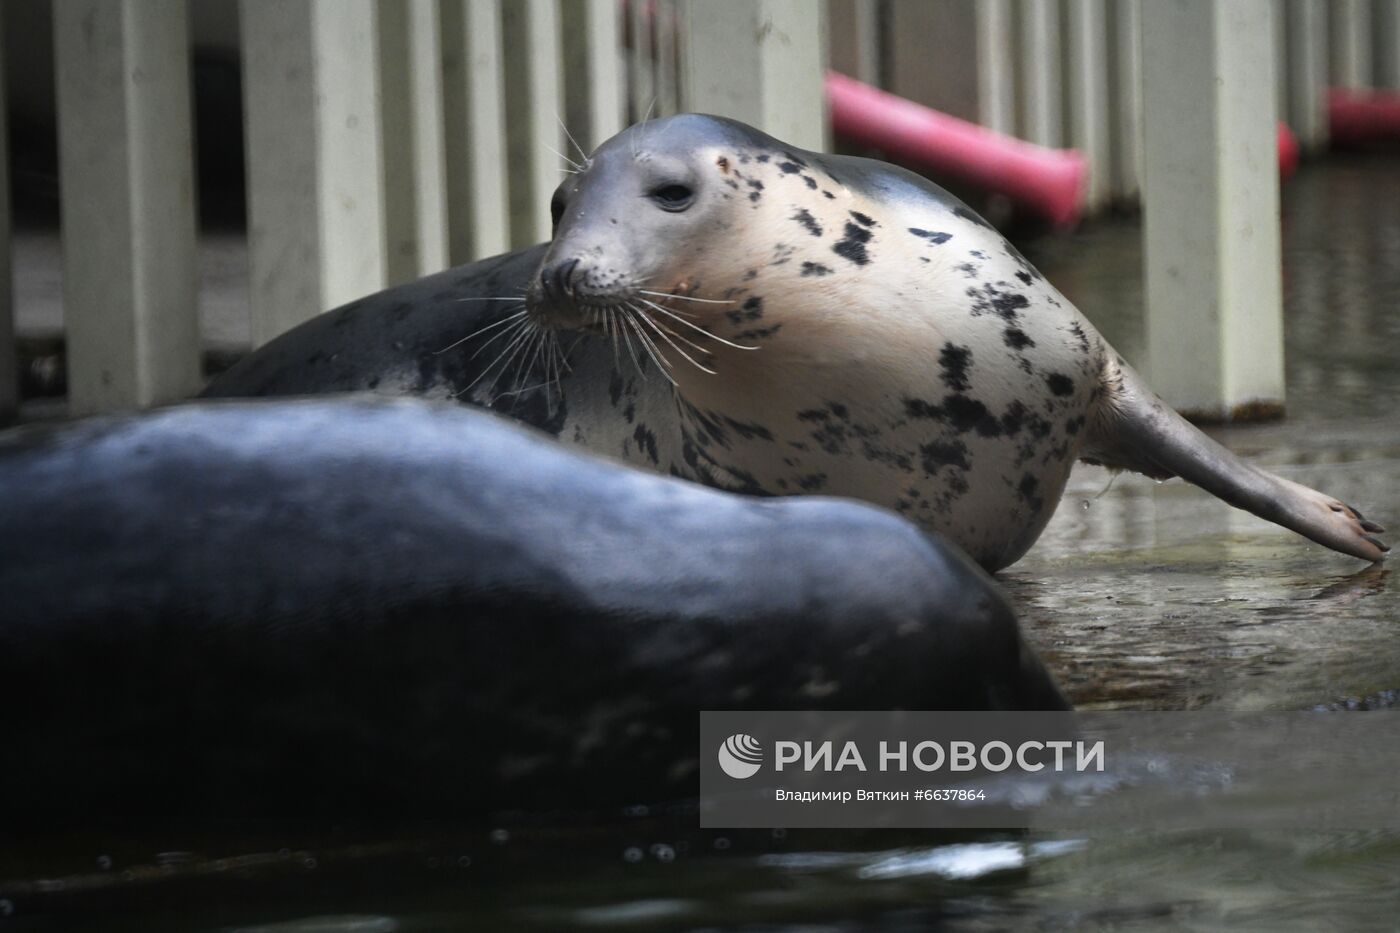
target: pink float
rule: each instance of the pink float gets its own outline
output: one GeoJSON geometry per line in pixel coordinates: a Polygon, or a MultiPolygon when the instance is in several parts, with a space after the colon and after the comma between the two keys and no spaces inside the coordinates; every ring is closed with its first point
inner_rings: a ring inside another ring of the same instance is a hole
{"type": "MultiPolygon", "coordinates": [[[[1073,225],[1081,215],[1088,163],[1078,151],[1047,148],[1010,137],[897,96],[838,73],[827,72],[826,91],[835,133],[853,142],[879,149],[892,157],[1006,196],[1061,227],[1073,225]]],[[[1290,175],[1298,166],[1299,150],[1296,138],[1286,125],[1279,124],[1277,138],[1280,174],[1290,175]]],[[[1396,106],[1390,126],[1400,129],[1400,105],[1396,106]]]]}
{"type": "Polygon", "coordinates": [[[838,73],[827,72],[826,89],[834,132],[850,141],[882,150],[889,156],[1004,195],[1060,226],[1070,226],[1080,217],[1083,190],[1089,166],[1079,152],[1051,149],[1015,139],[897,96],[838,73]]]}
{"type": "Polygon", "coordinates": [[[1400,141],[1400,92],[1392,91],[1357,90],[1334,88],[1328,94],[1329,129],[1332,143],[1344,146],[1400,141]]]}

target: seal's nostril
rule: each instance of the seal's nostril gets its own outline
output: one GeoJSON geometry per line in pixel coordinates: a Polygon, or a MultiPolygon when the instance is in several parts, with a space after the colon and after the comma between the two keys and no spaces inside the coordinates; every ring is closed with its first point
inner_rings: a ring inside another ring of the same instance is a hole
{"type": "Polygon", "coordinates": [[[546,296],[552,300],[557,301],[573,294],[574,276],[580,261],[576,258],[556,263],[541,270],[540,275],[540,285],[546,296]]]}

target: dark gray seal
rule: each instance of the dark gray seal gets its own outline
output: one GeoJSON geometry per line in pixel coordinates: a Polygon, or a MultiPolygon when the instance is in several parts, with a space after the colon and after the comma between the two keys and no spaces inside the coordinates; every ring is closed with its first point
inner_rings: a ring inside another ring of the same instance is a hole
{"type": "Polygon", "coordinates": [[[5,827],[155,816],[383,816],[478,817],[501,809],[583,809],[696,796],[697,712],[707,709],[1064,709],[1064,699],[1025,642],[997,585],[959,552],[889,512],[828,498],[752,500],[649,474],[566,449],[486,413],[417,401],[315,401],[205,404],[0,434],[0,705],[3,715],[0,809],[5,827]]]}
{"type": "Polygon", "coordinates": [[[1198,431],[1155,396],[1073,306],[997,232],[960,202],[924,179],[879,161],[803,152],[729,119],[684,115],[629,129],[603,144],[555,193],[552,243],[371,297],[289,333],[215,382],[209,394],[232,395],[359,389],[457,398],[504,411],[570,442],[652,469],[734,491],[765,495],[820,493],[858,498],[893,509],[954,541],[990,570],[1008,566],[1028,550],[1053,514],[1075,459],[1187,480],[1232,503],[1354,557],[1378,561],[1388,548],[1375,535],[1383,530],[1346,504],[1248,465],[1198,431]],[[450,370],[439,352],[464,336],[450,370]]]}

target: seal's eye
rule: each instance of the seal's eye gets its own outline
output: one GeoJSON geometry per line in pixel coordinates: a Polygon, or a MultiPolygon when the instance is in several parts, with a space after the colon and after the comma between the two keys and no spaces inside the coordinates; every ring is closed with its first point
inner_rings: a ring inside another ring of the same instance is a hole
{"type": "Polygon", "coordinates": [[[653,190],[649,196],[663,209],[674,212],[684,211],[690,206],[694,198],[694,191],[688,186],[680,184],[667,184],[653,190]]]}
{"type": "Polygon", "coordinates": [[[551,203],[551,214],[553,227],[556,231],[565,209],[564,200],[559,192],[556,192],[552,198],[551,203]]]}

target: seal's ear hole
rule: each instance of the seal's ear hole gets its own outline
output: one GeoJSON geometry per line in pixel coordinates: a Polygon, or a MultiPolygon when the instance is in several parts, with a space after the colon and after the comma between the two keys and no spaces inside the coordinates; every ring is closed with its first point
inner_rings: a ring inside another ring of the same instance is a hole
{"type": "Polygon", "coordinates": [[[551,213],[553,229],[556,231],[565,209],[564,200],[560,192],[556,191],[551,200],[551,213]]]}
{"type": "Polygon", "coordinates": [[[682,211],[688,208],[694,200],[694,191],[688,186],[681,184],[667,184],[654,189],[649,196],[663,209],[674,212],[682,211]]]}

